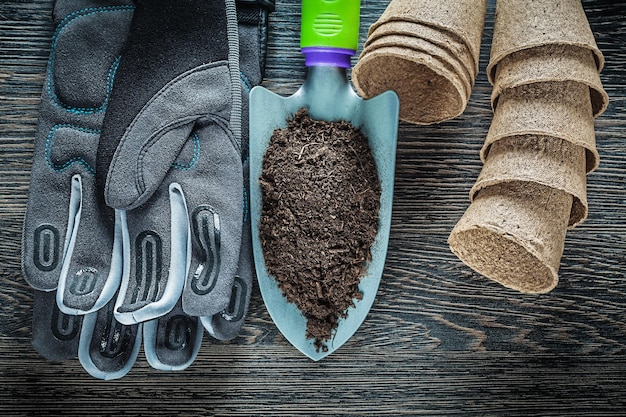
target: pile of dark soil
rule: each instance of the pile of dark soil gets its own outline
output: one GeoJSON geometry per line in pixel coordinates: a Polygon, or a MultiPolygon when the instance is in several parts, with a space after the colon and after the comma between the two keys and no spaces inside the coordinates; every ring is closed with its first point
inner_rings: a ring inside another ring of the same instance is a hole
{"type": "Polygon", "coordinates": [[[275,130],[265,154],[261,179],[263,202],[260,224],[260,233],[267,270],[277,281],[281,290],[289,301],[296,304],[307,320],[307,338],[314,338],[317,349],[327,350],[326,343],[331,338],[340,318],[346,316],[346,310],[362,297],[358,285],[365,271],[366,262],[371,258],[370,249],[377,232],[381,190],[375,163],[366,137],[356,128],[346,121],[331,122],[312,120],[305,109],[300,109],[289,122],[287,128],[275,130]]]}

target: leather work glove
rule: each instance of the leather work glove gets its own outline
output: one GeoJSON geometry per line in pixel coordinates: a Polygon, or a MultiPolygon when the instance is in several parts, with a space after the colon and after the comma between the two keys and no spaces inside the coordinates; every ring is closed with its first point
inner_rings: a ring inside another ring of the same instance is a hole
{"type": "MultiPolygon", "coordinates": [[[[239,164],[243,164],[243,210],[241,247],[236,271],[230,291],[223,295],[221,302],[228,301],[226,308],[219,310],[207,303],[208,314],[183,308],[184,297],[180,297],[174,309],[165,316],[144,323],[144,347],[148,361],[152,367],[164,370],[183,369],[193,361],[202,340],[193,336],[199,331],[193,327],[203,325],[210,335],[219,340],[230,340],[238,335],[247,313],[253,279],[253,265],[248,206],[247,180],[248,134],[248,94],[253,87],[261,82],[265,58],[265,42],[267,35],[267,15],[273,8],[273,2],[238,0],[237,5],[237,15],[239,43],[239,73],[234,87],[241,89],[241,107],[235,106],[232,110],[240,112],[241,154],[239,164]],[[167,334],[168,329],[179,328],[178,334],[167,334]],[[200,315],[200,323],[194,314],[200,315]]],[[[212,146],[213,136],[200,136],[193,131],[184,146],[193,145],[193,157],[182,152],[171,166],[163,182],[167,185],[177,181],[181,184],[188,184],[183,189],[183,195],[197,189],[196,181],[203,175],[203,164],[221,163],[214,153],[221,150],[212,146]],[[191,162],[194,158],[203,163],[191,162]],[[209,139],[200,142],[200,137],[209,139]]],[[[191,236],[196,251],[191,253],[192,265],[200,264],[202,260],[212,256],[219,259],[220,255],[217,247],[206,255],[200,252],[203,248],[202,242],[211,243],[211,236],[203,237],[209,231],[197,222],[186,220],[195,231],[191,236]]],[[[172,32],[163,33],[154,29],[155,43],[163,45],[168,44],[158,39],[163,36],[172,37],[172,32]]],[[[210,203],[220,199],[220,193],[210,196],[204,201],[191,199],[196,205],[210,203]]],[[[134,234],[138,237],[147,230],[168,232],[157,225],[152,228],[144,227],[134,234]]],[[[131,268],[128,275],[131,283],[140,282],[132,272],[138,269],[131,268]]],[[[183,276],[193,291],[191,270],[183,276]]],[[[188,213],[179,213],[179,223],[196,210],[189,209],[188,213]]],[[[173,19],[167,19],[168,28],[177,27],[173,19]]],[[[135,71],[130,71],[129,84],[134,84],[135,71]]],[[[210,279],[229,279],[228,276],[220,278],[216,271],[210,279]]],[[[145,43],[146,26],[141,25],[141,32],[145,43]]],[[[155,77],[147,77],[144,81],[148,84],[155,81],[155,77]]],[[[143,216],[145,208],[139,207],[137,211],[139,216],[143,216]]],[[[217,189],[222,178],[214,178],[217,189]]],[[[170,106],[179,104],[175,100],[165,105],[170,106]]],[[[179,21],[186,22],[192,17],[187,16],[179,21]]],[[[110,112],[111,120],[116,120],[115,113],[110,112]]],[[[122,78],[124,73],[122,68],[117,76],[122,78]]],[[[179,3],[174,6],[178,9],[185,6],[179,3]]],[[[124,56],[132,56],[130,51],[125,51],[124,56]]],[[[128,252],[135,253],[131,244],[128,252]]],[[[165,24],[164,20],[157,20],[158,24],[165,24]]],[[[127,210],[127,216],[135,210],[127,210]]],[[[198,118],[206,117],[200,112],[198,118]]],[[[122,94],[129,92],[124,88],[122,94]]],[[[173,3],[165,1],[164,5],[173,3]]]]}
{"type": "Polygon", "coordinates": [[[237,129],[241,115],[236,106],[242,96],[233,94],[234,71],[238,74],[238,35],[235,4],[222,1],[179,1],[148,0],[138,2],[104,124],[98,152],[98,177],[100,189],[107,204],[116,208],[122,220],[123,254],[124,266],[120,292],[115,304],[114,316],[127,325],[142,323],[145,357],[153,368],[164,370],[183,370],[194,361],[202,341],[203,327],[198,313],[185,311],[183,293],[192,257],[192,227],[207,229],[201,240],[204,264],[198,267],[213,273],[206,263],[220,267],[220,218],[214,207],[224,202],[220,209],[233,217],[226,222],[226,242],[234,243],[234,256],[238,256],[241,236],[241,195],[237,196],[241,166],[241,160],[232,144],[235,135],[229,130],[232,122],[237,129]],[[226,158],[217,163],[226,171],[211,172],[211,155],[218,152],[225,147],[226,158]],[[236,208],[219,194],[222,188],[231,192],[227,197],[239,197],[236,208]],[[187,196],[189,192],[198,193],[198,202],[187,196]],[[193,213],[188,212],[188,200],[193,206],[193,213]],[[212,206],[202,204],[212,198],[212,206]],[[217,148],[210,142],[215,135],[217,148]],[[193,225],[190,216],[198,216],[193,225]],[[218,115],[209,114],[212,108],[218,115]]]}
{"type": "MultiPolygon", "coordinates": [[[[243,324],[249,304],[253,278],[253,268],[248,193],[244,188],[242,238],[238,265],[228,306],[216,314],[201,316],[201,323],[195,323],[196,318],[185,313],[180,299],[173,310],[164,317],[144,323],[144,347],[148,361],[152,367],[163,370],[172,369],[182,369],[192,362],[201,341],[198,339],[187,341],[181,332],[178,337],[164,333],[171,328],[188,329],[193,325],[202,324],[209,334],[219,340],[228,340],[237,336],[243,324]],[[198,343],[193,351],[194,342],[198,343]]],[[[237,4],[237,13],[239,40],[239,83],[241,90],[241,148],[243,167],[243,186],[248,187],[248,97],[250,90],[261,82],[264,65],[267,34],[267,15],[274,7],[272,2],[264,1],[259,2],[240,0],[237,4]]],[[[175,163],[171,169],[180,171],[185,164],[175,163]]],[[[185,334],[191,336],[193,332],[189,331],[185,334]]]]}
{"type": "Polygon", "coordinates": [[[247,133],[247,89],[260,82],[260,30],[264,25],[265,10],[251,2],[240,2],[238,14],[234,0],[153,0],[138,2],[128,44],[124,51],[106,116],[98,152],[98,178],[106,203],[122,214],[124,273],[115,309],[115,317],[124,324],[144,322],[166,315],[180,301],[181,312],[192,317],[201,317],[209,333],[219,339],[230,339],[238,333],[249,299],[252,282],[251,257],[246,248],[240,261],[243,227],[242,204],[244,193],[243,160],[247,151],[247,133]]]}
{"type": "Polygon", "coordinates": [[[130,0],[56,0],[52,18],[55,27],[41,101],[35,142],[29,199],[24,223],[22,267],[26,281],[35,288],[33,312],[33,347],[45,358],[56,362],[77,357],[80,345],[92,342],[87,335],[100,345],[100,350],[91,353],[92,359],[98,363],[107,378],[123,374],[131,367],[137,355],[141,325],[123,326],[113,320],[105,324],[103,317],[96,323],[76,314],[93,314],[111,304],[121,281],[122,266],[113,254],[121,254],[121,235],[113,211],[101,205],[97,197],[95,173],[97,148],[102,123],[109,99],[122,48],[127,36],[134,9],[130,0]],[[108,340],[119,347],[115,355],[108,340]],[[106,224],[111,224],[111,233],[104,233],[106,224]]]}
{"type": "Polygon", "coordinates": [[[65,313],[72,314],[93,312],[106,305],[118,289],[122,270],[120,232],[115,227],[114,213],[100,202],[96,193],[96,153],[103,119],[110,97],[114,75],[119,64],[121,50],[129,29],[134,7],[129,0],[87,1],[56,0],[53,16],[55,28],[39,112],[29,196],[23,231],[23,270],[26,281],[37,290],[52,291],[58,288],[57,298],[65,313]],[[116,233],[104,233],[110,223],[116,233]]]}

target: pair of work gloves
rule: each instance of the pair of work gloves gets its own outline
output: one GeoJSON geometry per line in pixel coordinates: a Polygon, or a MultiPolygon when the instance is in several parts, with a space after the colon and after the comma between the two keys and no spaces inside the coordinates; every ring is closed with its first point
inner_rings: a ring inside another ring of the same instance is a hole
{"type": "Polygon", "coordinates": [[[142,344],[149,365],[160,370],[183,370],[191,364],[198,353],[205,329],[215,340],[230,340],[238,335],[247,312],[253,280],[253,268],[247,198],[248,93],[262,78],[268,12],[274,7],[271,0],[56,0],[53,13],[54,31],[40,107],[29,195],[23,234],[23,270],[26,281],[35,289],[33,313],[33,346],[45,359],[60,361],[77,357],[86,371],[98,379],[116,379],[130,372],[142,344]]]}

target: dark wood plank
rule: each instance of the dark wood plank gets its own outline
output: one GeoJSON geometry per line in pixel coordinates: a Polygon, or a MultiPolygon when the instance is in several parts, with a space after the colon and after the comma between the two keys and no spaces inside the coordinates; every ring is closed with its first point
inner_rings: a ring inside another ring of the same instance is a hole
{"type": "MultiPolygon", "coordinates": [[[[495,5],[490,3],[481,52],[480,73],[466,112],[454,120],[431,126],[400,125],[392,233],[385,272],[376,302],[364,325],[346,345],[319,363],[309,361],[288,344],[271,321],[257,289],[253,295],[249,317],[241,336],[229,344],[216,344],[207,337],[196,362],[186,371],[174,373],[152,371],[142,355],[128,376],[115,382],[96,381],[85,373],[76,361],[60,364],[43,361],[30,346],[32,295],[20,272],[21,225],[26,202],[37,111],[49,49],[51,0],[0,2],[0,414],[5,415],[175,415],[318,415],[583,416],[622,416],[626,414],[626,116],[626,54],[626,1],[585,0],[583,4],[600,48],[607,59],[601,79],[612,100],[605,114],[596,120],[596,134],[602,165],[588,177],[589,219],[579,227],[568,232],[558,288],[546,295],[524,295],[505,289],[471,271],[450,252],[445,239],[468,205],[468,193],[482,167],[478,154],[491,120],[490,89],[484,70],[488,61],[495,5]]],[[[292,94],[307,76],[299,50],[299,0],[278,0],[277,10],[271,17],[270,43],[265,86],[282,94],[292,94]]],[[[365,39],[367,28],[384,10],[387,0],[362,0],[361,45],[365,39]]]]}

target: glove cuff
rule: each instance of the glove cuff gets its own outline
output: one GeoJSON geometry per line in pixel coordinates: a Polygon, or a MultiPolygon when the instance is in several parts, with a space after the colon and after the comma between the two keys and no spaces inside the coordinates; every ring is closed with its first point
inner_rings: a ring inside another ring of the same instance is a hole
{"type": "MultiPolygon", "coordinates": [[[[240,27],[247,26],[257,29],[252,31],[253,37],[246,36],[247,31],[240,32],[240,43],[242,48],[239,52],[244,54],[257,53],[258,68],[260,78],[253,83],[253,85],[259,84],[264,75],[267,50],[268,28],[268,16],[275,8],[275,0],[237,0],[236,5],[238,23],[240,27]],[[256,49],[256,51],[246,51],[245,48],[256,49]]],[[[243,68],[244,72],[249,72],[250,68],[243,68]]],[[[243,67],[248,67],[245,63],[243,67]]],[[[245,62],[246,58],[242,59],[245,62]]],[[[253,74],[248,74],[253,77],[253,74]]]]}

